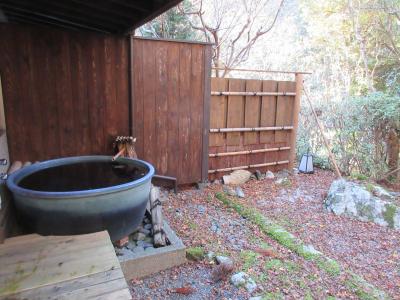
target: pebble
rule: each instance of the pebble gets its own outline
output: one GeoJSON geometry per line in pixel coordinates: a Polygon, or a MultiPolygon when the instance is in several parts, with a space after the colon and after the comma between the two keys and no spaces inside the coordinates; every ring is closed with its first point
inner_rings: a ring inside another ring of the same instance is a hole
{"type": "Polygon", "coordinates": [[[233,262],[231,258],[224,256],[216,256],[216,258],[215,258],[218,264],[234,265],[233,264],[233,262]]]}
{"type": "Polygon", "coordinates": [[[257,288],[257,284],[254,281],[249,275],[244,272],[240,272],[231,276],[230,282],[236,287],[240,287],[244,286],[247,290],[250,293],[254,292],[257,288]]]}
{"type": "Polygon", "coordinates": [[[240,187],[236,187],[235,191],[236,195],[240,198],[244,198],[245,196],[244,192],[243,191],[240,187]]]}
{"type": "Polygon", "coordinates": [[[137,245],[143,247],[145,249],[149,247],[154,247],[152,243],[147,242],[143,241],[138,241],[137,245]]]}
{"type": "Polygon", "coordinates": [[[151,231],[147,229],[143,228],[139,229],[139,231],[140,232],[146,235],[146,236],[150,235],[151,231]]]}
{"type": "Polygon", "coordinates": [[[145,234],[141,232],[137,232],[135,233],[134,233],[132,237],[134,239],[132,240],[138,241],[142,241],[146,238],[146,234],[145,234]]]}
{"type": "Polygon", "coordinates": [[[267,179],[271,179],[275,178],[275,177],[274,173],[268,170],[265,175],[266,180],[267,179]]]}
{"type": "Polygon", "coordinates": [[[145,226],[144,224],[144,229],[149,230],[153,229],[152,228],[152,224],[146,224],[145,226]]]}
{"type": "Polygon", "coordinates": [[[205,206],[201,205],[198,205],[197,208],[200,214],[204,214],[206,210],[205,206]]]}
{"type": "Polygon", "coordinates": [[[211,251],[207,253],[205,257],[206,257],[206,259],[210,261],[214,259],[215,255],[215,253],[211,251]]]}

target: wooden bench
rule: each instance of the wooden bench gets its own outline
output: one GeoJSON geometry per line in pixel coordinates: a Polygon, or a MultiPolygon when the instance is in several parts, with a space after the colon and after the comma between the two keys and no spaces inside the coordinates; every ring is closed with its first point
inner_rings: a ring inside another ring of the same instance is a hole
{"type": "Polygon", "coordinates": [[[101,299],[131,299],[130,293],[112,244],[107,231],[90,234],[70,236],[42,236],[34,234],[10,238],[0,245],[0,299],[86,299],[90,298],[101,299]]]}

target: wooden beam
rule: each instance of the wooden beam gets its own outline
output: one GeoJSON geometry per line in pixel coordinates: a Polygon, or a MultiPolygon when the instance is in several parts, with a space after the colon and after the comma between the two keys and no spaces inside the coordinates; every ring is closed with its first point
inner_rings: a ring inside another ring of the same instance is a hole
{"type": "Polygon", "coordinates": [[[274,148],[258,149],[252,150],[248,150],[232,152],[228,152],[212,153],[209,154],[209,157],[216,157],[231,156],[249,154],[254,154],[259,153],[270,152],[279,151],[290,150],[290,147],[278,147],[274,148]]]}
{"type": "Polygon", "coordinates": [[[228,92],[216,91],[212,91],[211,94],[213,96],[296,96],[296,93],[290,92],[228,92]]]}
{"type": "Polygon", "coordinates": [[[312,72],[298,71],[289,71],[271,70],[265,70],[253,69],[235,68],[230,68],[216,67],[211,68],[214,70],[239,71],[248,72],[267,73],[274,73],[293,74],[312,74],[312,72]]]}
{"type": "Polygon", "coordinates": [[[210,45],[206,45],[203,49],[204,53],[204,77],[203,114],[202,151],[202,169],[201,176],[204,183],[208,178],[208,173],[209,163],[208,159],[209,147],[210,117],[211,83],[211,64],[212,50],[210,45]]]}
{"type": "Polygon", "coordinates": [[[292,115],[293,129],[290,136],[290,143],[291,151],[289,157],[289,170],[290,170],[294,167],[294,163],[296,159],[296,142],[298,127],[298,121],[300,109],[301,98],[301,94],[303,87],[303,74],[299,73],[295,75],[296,87],[296,94],[293,106],[292,115]]]}
{"type": "Polygon", "coordinates": [[[264,127],[244,128],[214,128],[210,129],[210,132],[213,133],[232,132],[244,132],[263,131],[268,131],[287,130],[292,130],[293,128],[293,126],[276,126],[274,127],[264,127]]]}
{"type": "Polygon", "coordinates": [[[246,166],[242,166],[226,168],[217,169],[208,171],[209,174],[220,172],[227,172],[237,170],[253,168],[257,168],[262,167],[279,165],[283,164],[287,164],[290,162],[287,160],[283,161],[279,161],[266,163],[256,164],[246,166]]]}

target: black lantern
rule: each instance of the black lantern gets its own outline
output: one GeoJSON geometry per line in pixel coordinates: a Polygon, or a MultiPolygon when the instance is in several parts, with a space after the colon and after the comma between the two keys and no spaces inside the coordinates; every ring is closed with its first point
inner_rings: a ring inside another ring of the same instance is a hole
{"type": "Polygon", "coordinates": [[[307,153],[302,156],[299,167],[299,172],[303,173],[310,174],[314,173],[313,164],[313,158],[312,154],[309,153],[309,149],[307,152],[307,153]]]}

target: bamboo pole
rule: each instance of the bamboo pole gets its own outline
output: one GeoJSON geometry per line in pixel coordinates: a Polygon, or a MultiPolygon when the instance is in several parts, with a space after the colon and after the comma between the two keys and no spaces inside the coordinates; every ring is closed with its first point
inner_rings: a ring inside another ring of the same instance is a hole
{"type": "Polygon", "coordinates": [[[267,163],[255,164],[246,166],[242,166],[226,168],[211,170],[208,171],[209,174],[213,173],[222,172],[226,172],[230,171],[246,169],[253,168],[263,167],[268,166],[272,166],[284,164],[288,164],[290,162],[287,160],[283,161],[279,161],[267,163]]]}
{"type": "Polygon", "coordinates": [[[290,150],[290,147],[279,147],[275,148],[259,149],[252,150],[249,150],[233,152],[229,152],[213,153],[209,154],[209,157],[215,157],[232,156],[237,155],[252,154],[259,153],[270,152],[279,151],[290,150]]]}
{"type": "Polygon", "coordinates": [[[216,67],[212,67],[213,70],[217,70],[236,71],[252,72],[265,73],[273,73],[292,74],[312,74],[311,72],[299,71],[291,71],[267,70],[252,69],[236,68],[230,68],[216,67]]]}
{"type": "Polygon", "coordinates": [[[296,93],[294,92],[234,92],[228,91],[230,92],[220,91],[212,91],[211,94],[213,96],[296,96],[296,93]]]}
{"type": "Polygon", "coordinates": [[[243,132],[262,131],[268,131],[287,130],[292,130],[293,128],[293,126],[277,126],[275,127],[264,127],[244,128],[211,128],[210,131],[212,133],[235,132],[243,132]]]}
{"type": "Polygon", "coordinates": [[[310,107],[315,118],[315,119],[320,131],[323,138],[324,143],[327,149],[329,158],[332,163],[333,164],[335,173],[338,178],[342,178],[341,173],[336,162],[336,160],[332,154],[330,146],[324,133],[323,127],[322,126],[315,111],[308,94],[305,88],[303,86],[303,90],[310,107]]]}
{"type": "Polygon", "coordinates": [[[292,115],[293,129],[290,136],[290,142],[289,140],[291,151],[289,157],[290,162],[288,166],[289,170],[292,170],[294,166],[294,163],[296,159],[296,142],[298,125],[298,121],[300,109],[301,97],[301,93],[303,86],[303,74],[296,74],[295,76],[296,88],[296,93],[295,99],[293,105],[292,115]]]}

